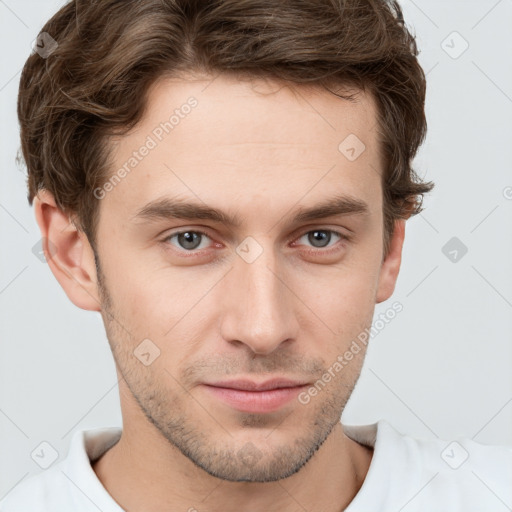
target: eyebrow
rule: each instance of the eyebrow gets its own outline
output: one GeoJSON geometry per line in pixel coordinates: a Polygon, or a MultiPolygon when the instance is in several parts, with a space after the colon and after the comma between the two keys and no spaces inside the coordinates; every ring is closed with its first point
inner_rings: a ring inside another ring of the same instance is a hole
{"type": "MultiPolygon", "coordinates": [[[[224,224],[230,227],[240,227],[242,223],[241,217],[237,215],[231,215],[222,211],[197,202],[167,198],[162,198],[150,202],[138,210],[133,219],[146,220],[150,221],[171,219],[194,220],[208,220],[224,224]]],[[[324,218],[334,216],[361,215],[366,217],[370,212],[368,204],[362,200],[348,195],[338,195],[311,207],[299,207],[292,220],[294,224],[302,222],[318,220],[324,218]]]]}

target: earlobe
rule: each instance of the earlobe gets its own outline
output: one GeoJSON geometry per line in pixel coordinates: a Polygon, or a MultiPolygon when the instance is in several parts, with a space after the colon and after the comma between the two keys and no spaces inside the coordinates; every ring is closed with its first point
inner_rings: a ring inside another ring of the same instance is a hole
{"type": "Polygon", "coordinates": [[[406,220],[396,220],[393,234],[391,238],[389,251],[381,266],[378,287],[376,297],[376,303],[380,303],[388,299],[393,293],[400,269],[402,250],[405,234],[405,226],[406,220]]]}
{"type": "Polygon", "coordinates": [[[70,300],[77,306],[85,310],[100,311],[101,307],[98,295],[96,269],[93,251],[85,234],[77,229],[69,217],[56,204],[54,197],[49,191],[40,190],[33,202],[36,219],[41,233],[43,248],[47,262],[52,272],[70,300]]]}

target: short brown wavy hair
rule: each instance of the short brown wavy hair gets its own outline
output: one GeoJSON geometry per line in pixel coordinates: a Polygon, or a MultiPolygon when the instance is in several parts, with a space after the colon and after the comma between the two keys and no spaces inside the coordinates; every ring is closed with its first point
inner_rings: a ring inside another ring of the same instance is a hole
{"type": "Polygon", "coordinates": [[[53,194],[60,209],[70,215],[95,248],[98,202],[92,191],[107,180],[110,174],[108,136],[128,132],[142,117],[149,87],[161,76],[178,77],[196,71],[214,75],[224,72],[253,77],[266,77],[331,89],[340,85],[370,92],[376,100],[381,149],[384,163],[382,176],[384,228],[384,256],[388,251],[395,219],[407,218],[422,211],[423,195],[431,190],[435,184],[422,182],[410,165],[426,134],[424,106],[426,90],[425,75],[417,59],[418,51],[414,37],[405,26],[400,6],[395,1],[371,0],[74,0],[62,7],[40,30],[50,35],[58,44],[45,59],[35,52],[27,59],[21,75],[18,102],[22,155],[27,167],[29,205],[40,189],[46,189],[53,194]]]}

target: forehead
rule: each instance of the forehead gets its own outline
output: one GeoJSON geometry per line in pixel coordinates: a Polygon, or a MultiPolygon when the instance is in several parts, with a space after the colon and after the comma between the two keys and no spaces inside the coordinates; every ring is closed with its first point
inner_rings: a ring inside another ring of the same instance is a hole
{"type": "Polygon", "coordinates": [[[307,195],[311,201],[336,192],[350,194],[380,208],[380,161],[376,127],[376,112],[373,98],[361,92],[351,101],[340,98],[326,90],[264,79],[239,80],[223,74],[216,77],[181,79],[160,79],[149,89],[143,118],[131,133],[114,141],[113,149],[114,173],[124,166],[123,177],[104,201],[132,213],[156,197],[184,195],[198,198],[207,203],[218,202],[219,194],[227,195],[237,201],[238,207],[249,203],[255,206],[285,201],[284,193],[293,203],[307,195]]]}

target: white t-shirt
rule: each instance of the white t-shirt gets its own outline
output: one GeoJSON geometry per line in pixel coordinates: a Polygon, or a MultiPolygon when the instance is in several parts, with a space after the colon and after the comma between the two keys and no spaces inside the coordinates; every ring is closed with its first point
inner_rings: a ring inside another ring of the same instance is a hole
{"type": "MultiPolygon", "coordinates": [[[[512,508],[512,447],[484,445],[468,439],[453,441],[416,439],[400,433],[385,420],[369,425],[343,425],[346,435],[360,443],[375,448],[368,472],[361,488],[344,512],[510,512],[512,508]]],[[[121,427],[112,427],[77,431],[73,435],[67,457],[40,473],[23,480],[0,501],[0,512],[125,512],[113,499],[102,485],[90,464],[118,441],[121,434],[121,427]]]]}

